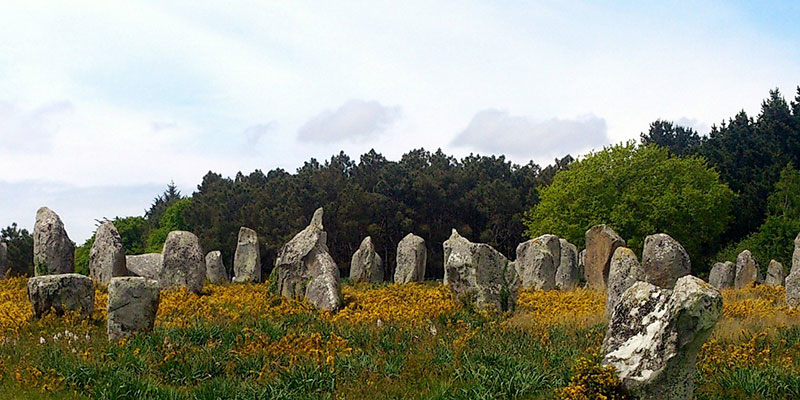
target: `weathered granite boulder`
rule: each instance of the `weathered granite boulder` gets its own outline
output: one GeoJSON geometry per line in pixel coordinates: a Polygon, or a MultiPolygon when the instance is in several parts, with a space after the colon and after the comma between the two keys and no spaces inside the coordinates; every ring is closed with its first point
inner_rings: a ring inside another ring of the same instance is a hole
{"type": "Polygon", "coordinates": [[[251,282],[261,282],[261,264],[258,237],[257,232],[246,227],[241,227],[239,231],[238,240],[234,258],[234,276],[233,281],[238,283],[251,282]]]}
{"type": "Polygon", "coordinates": [[[637,282],[645,280],[645,273],[639,262],[635,253],[630,249],[626,247],[618,247],[612,256],[609,273],[606,306],[606,315],[610,316],[623,293],[637,282]]]}
{"type": "Polygon", "coordinates": [[[423,281],[425,276],[427,257],[427,251],[424,239],[409,232],[398,244],[396,255],[396,268],[393,282],[403,284],[415,281],[423,281]]]}
{"type": "Polygon", "coordinates": [[[520,278],[522,287],[540,290],[550,290],[555,289],[555,275],[560,263],[561,257],[560,241],[558,237],[553,235],[546,234],[517,245],[516,252],[515,268],[520,278]]]}
{"type": "Polygon", "coordinates": [[[771,260],[768,266],[765,280],[765,284],[775,286],[783,286],[785,281],[786,275],[783,265],[779,262],[775,260],[771,260]]]}
{"type": "Polygon", "coordinates": [[[350,266],[350,279],[354,281],[373,282],[382,282],[384,278],[384,272],[383,261],[379,254],[375,250],[371,237],[367,236],[363,240],[360,245],[358,250],[352,255],[350,266]]]}
{"type": "Polygon", "coordinates": [[[693,382],[697,353],[710,334],[721,314],[722,296],[717,290],[700,279],[693,276],[680,277],[672,290],[658,287],[646,282],[637,282],[623,294],[613,312],[602,348],[604,356],[602,363],[615,368],[624,386],[640,399],[692,399],[694,387],[693,382]]]}
{"type": "Polygon", "coordinates": [[[40,207],[37,212],[33,236],[33,258],[35,275],[65,274],[74,272],[74,244],[69,238],[60,217],[47,207],[40,207]]]}
{"type": "Polygon", "coordinates": [[[220,284],[229,282],[228,274],[223,262],[221,252],[217,250],[218,251],[212,251],[206,254],[205,258],[206,272],[206,278],[210,284],[220,284]]]}
{"type": "Polygon", "coordinates": [[[720,290],[734,288],[736,272],[736,265],[729,261],[723,262],[725,263],[719,262],[715,263],[712,268],[709,275],[709,284],[720,290]]]}
{"type": "Polygon", "coordinates": [[[120,234],[110,221],[106,221],[100,225],[96,232],[94,242],[90,250],[89,257],[89,271],[92,278],[99,283],[107,285],[112,277],[128,276],[128,271],[126,265],[126,259],[124,247],[120,234]]]}
{"type": "Polygon", "coordinates": [[[0,242],[0,279],[7,277],[8,266],[7,245],[5,242],[0,242]]]}
{"type": "Polygon", "coordinates": [[[193,233],[185,231],[172,231],[167,236],[162,253],[162,267],[160,271],[158,281],[162,288],[186,287],[189,291],[197,293],[201,291],[205,278],[206,267],[203,252],[198,239],[193,233]]]}
{"type": "Polygon", "coordinates": [[[327,245],[327,235],[323,228],[323,209],[319,208],[315,212],[311,222],[307,227],[282,247],[278,254],[275,267],[270,275],[269,284],[270,290],[287,298],[300,299],[305,298],[318,309],[336,311],[341,308],[343,302],[339,282],[339,270],[335,262],[329,253],[327,245]]]}
{"type": "Polygon", "coordinates": [[[154,280],[158,280],[163,264],[163,258],[161,253],[146,253],[148,254],[134,255],[126,255],[126,268],[132,275],[154,280]]]}
{"type": "Polygon", "coordinates": [[[794,250],[792,258],[792,264],[790,273],[796,272],[800,273],[800,232],[796,237],[794,241],[794,250]]]}
{"type": "Polygon", "coordinates": [[[453,229],[450,238],[443,243],[444,256],[445,282],[453,294],[460,298],[474,300],[477,307],[481,309],[490,309],[498,311],[507,311],[515,309],[519,282],[514,266],[510,264],[506,257],[489,245],[480,243],[473,243],[461,236],[453,229]]]}
{"type": "Polygon", "coordinates": [[[116,277],[111,279],[108,289],[107,322],[107,336],[110,341],[115,341],[136,333],[143,333],[152,331],[160,299],[160,289],[157,281],[139,277],[116,277]]]}
{"type": "Polygon", "coordinates": [[[581,274],[578,265],[578,258],[577,247],[564,239],[559,239],[560,245],[560,261],[555,276],[555,287],[560,290],[571,290],[576,288],[579,286],[581,274]]]}
{"type": "Polygon", "coordinates": [[[27,294],[32,305],[35,316],[39,317],[52,311],[57,315],[63,315],[65,311],[81,310],[81,316],[85,318],[90,316],[93,311],[95,290],[91,278],[80,274],[71,273],[67,274],[46,275],[29,278],[27,285],[27,294]]]}
{"type": "Polygon", "coordinates": [[[585,232],[585,240],[586,252],[584,258],[584,273],[587,283],[587,287],[598,290],[605,290],[610,266],[610,261],[616,248],[626,246],[626,242],[610,227],[606,225],[596,225],[585,232]]]}
{"type": "Polygon", "coordinates": [[[645,281],[663,288],[672,288],[679,277],[690,274],[691,268],[691,263],[688,254],[681,244],[668,235],[663,233],[650,235],[645,238],[644,246],[642,254],[642,267],[645,273],[645,281]]]}
{"type": "Polygon", "coordinates": [[[749,250],[744,250],[737,256],[736,265],[735,288],[740,289],[754,286],[758,281],[759,266],[749,250]]]}
{"type": "Polygon", "coordinates": [[[785,300],[787,305],[791,307],[796,307],[800,306],[800,272],[792,272],[786,277],[785,282],[785,300]]]}

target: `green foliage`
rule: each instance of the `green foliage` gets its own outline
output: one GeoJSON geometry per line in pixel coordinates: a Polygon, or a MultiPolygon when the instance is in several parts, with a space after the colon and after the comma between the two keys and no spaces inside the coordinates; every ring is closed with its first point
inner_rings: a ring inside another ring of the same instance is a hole
{"type": "Polygon", "coordinates": [[[95,236],[96,235],[92,235],[82,246],[76,246],[74,256],[75,272],[85,275],[89,276],[89,254],[94,242],[95,236]]]}
{"type": "Polygon", "coordinates": [[[631,142],[608,147],[571,164],[569,169],[556,174],[553,184],[540,190],[541,202],[526,214],[527,233],[531,238],[547,233],[555,234],[577,244],[583,244],[585,231],[594,225],[605,223],[610,225],[626,240],[630,248],[640,252],[645,236],[664,231],[680,242],[694,260],[693,268],[707,255],[703,250],[714,243],[724,231],[730,218],[730,206],[733,194],[726,184],[720,183],[719,176],[703,159],[696,157],[681,158],[670,155],[666,148],[654,145],[638,146],[631,142]]]}
{"type": "Polygon", "coordinates": [[[126,254],[132,255],[144,253],[146,249],[145,242],[145,235],[147,224],[146,218],[139,216],[134,216],[132,217],[118,217],[113,220],[113,224],[120,234],[126,254]]]}
{"type": "Polygon", "coordinates": [[[31,234],[25,229],[19,229],[16,223],[12,223],[11,225],[0,230],[0,240],[7,244],[8,269],[7,276],[18,276],[23,275],[28,276],[32,276],[34,272],[33,257],[33,239],[31,234]]]}
{"type": "Polygon", "coordinates": [[[147,243],[148,243],[147,252],[161,252],[164,243],[169,232],[177,230],[189,230],[189,226],[186,221],[186,213],[192,202],[192,198],[185,198],[176,201],[164,211],[159,221],[158,228],[149,232],[147,243]]]}
{"type": "Polygon", "coordinates": [[[691,155],[701,143],[701,139],[698,133],[691,128],[683,127],[668,121],[658,120],[651,123],[647,134],[641,132],[640,136],[642,144],[654,144],[668,148],[671,153],[680,156],[691,155]]]}

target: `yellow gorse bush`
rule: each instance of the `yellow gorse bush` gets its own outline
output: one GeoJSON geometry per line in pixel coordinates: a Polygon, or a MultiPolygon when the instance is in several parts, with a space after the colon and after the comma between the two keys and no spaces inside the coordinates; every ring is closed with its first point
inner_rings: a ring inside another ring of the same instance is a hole
{"type": "Polygon", "coordinates": [[[442,284],[429,285],[412,283],[402,285],[396,284],[371,289],[367,289],[364,285],[351,286],[347,285],[342,288],[345,303],[345,307],[330,318],[334,322],[346,321],[353,323],[373,323],[379,320],[386,322],[397,322],[413,325],[437,318],[441,315],[452,312],[458,308],[458,304],[454,301],[448,287],[442,284]]]}
{"type": "Polygon", "coordinates": [[[6,338],[17,334],[21,328],[27,324],[29,320],[33,315],[33,310],[28,300],[26,290],[27,278],[23,277],[14,277],[16,278],[0,279],[0,342],[6,338]]]}
{"type": "Polygon", "coordinates": [[[549,326],[559,323],[573,323],[588,320],[597,320],[601,319],[605,309],[605,293],[586,289],[577,289],[570,291],[564,291],[552,290],[548,291],[534,290],[521,290],[518,296],[517,309],[524,313],[539,325],[549,326]]]}
{"type": "Polygon", "coordinates": [[[778,315],[782,315],[790,317],[800,317],[800,308],[794,308],[788,307],[785,303],[785,288],[781,286],[762,285],[758,285],[754,287],[737,290],[731,289],[723,290],[723,317],[733,319],[769,318],[778,315]]]}

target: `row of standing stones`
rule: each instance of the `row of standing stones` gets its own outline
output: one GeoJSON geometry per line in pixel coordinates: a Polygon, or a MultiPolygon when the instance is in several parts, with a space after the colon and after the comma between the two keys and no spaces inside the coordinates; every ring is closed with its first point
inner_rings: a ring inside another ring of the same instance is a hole
{"type": "MultiPolygon", "coordinates": [[[[518,245],[514,262],[487,244],[469,242],[454,229],[444,245],[444,282],[457,297],[473,301],[481,309],[513,310],[519,287],[543,290],[577,288],[584,279],[587,287],[607,291],[606,314],[611,318],[602,348],[604,365],[613,365],[625,386],[640,398],[692,398],[694,367],[698,350],[710,334],[721,313],[722,299],[718,289],[747,287],[760,282],[776,285],[785,284],[788,305],[800,305],[800,235],[795,239],[791,273],[785,279],[782,265],[771,261],[766,277],[759,277],[759,268],[749,251],[742,252],[735,263],[716,263],[710,273],[710,284],[690,275],[690,259],[682,245],[664,233],[647,236],[640,261],[626,243],[610,226],[598,225],[585,232],[586,249],[578,253],[576,246],[553,235],[543,235],[518,245]]],[[[59,217],[45,206],[38,211],[34,231],[34,251],[35,277],[28,280],[28,294],[36,316],[53,311],[57,314],[79,309],[84,317],[93,312],[94,282],[108,286],[108,335],[109,341],[152,330],[162,288],[183,287],[198,293],[206,279],[214,284],[230,281],[218,250],[204,255],[196,235],[181,231],[169,232],[162,253],[126,256],[119,233],[109,221],[99,226],[89,259],[90,277],[74,273],[73,246],[59,217]]],[[[306,299],[318,309],[335,311],[343,306],[337,266],[327,249],[327,236],[322,224],[323,210],[318,208],[309,225],[281,248],[269,280],[269,290],[292,299],[306,299]]],[[[423,238],[409,233],[398,245],[394,282],[400,284],[424,280],[427,252],[423,238]]],[[[261,282],[257,232],[241,227],[234,259],[234,282],[261,282]]],[[[382,282],[385,265],[368,236],[351,258],[350,278],[355,281],[382,282]]],[[[0,243],[0,274],[5,272],[6,248],[0,243]]]]}

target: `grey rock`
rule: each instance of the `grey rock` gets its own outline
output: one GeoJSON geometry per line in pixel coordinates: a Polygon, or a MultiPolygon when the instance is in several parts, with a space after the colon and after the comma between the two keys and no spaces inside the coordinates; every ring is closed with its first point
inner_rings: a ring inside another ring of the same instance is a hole
{"type": "Polygon", "coordinates": [[[203,252],[198,239],[193,233],[185,231],[172,231],[167,236],[162,253],[162,266],[158,278],[161,288],[168,288],[185,287],[192,292],[199,293],[205,280],[205,273],[206,267],[203,252]]]}
{"type": "Polygon", "coordinates": [[[326,243],[327,235],[323,228],[322,220],[323,216],[323,209],[319,208],[315,212],[311,222],[307,227],[282,247],[277,258],[275,267],[270,276],[270,290],[287,298],[300,299],[305,298],[318,309],[336,311],[341,308],[343,302],[340,288],[339,275],[339,269],[330,254],[326,243]]]}
{"type": "Polygon", "coordinates": [[[663,288],[672,288],[680,277],[691,274],[691,264],[689,256],[681,244],[668,235],[663,233],[650,235],[645,238],[644,246],[642,254],[642,267],[646,274],[645,281],[663,288]]]}
{"type": "Polygon", "coordinates": [[[560,263],[561,257],[560,241],[558,237],[553,235],[546,234],[517,245],[516,252],[515,268],[520,278],[522,287],[538,290],[550,290],[555,289],[555,275],[560,263]]]}
{"type": "Polygon", "coordinates": [[[725,263],[719,262],[715,263],[712,268],[709,275],[709,283],[716,288],[720,290],[734,288],[735,284],[736,269],[736,265],[729,261],[723,262],[725,263]]]}
{"type": "Polygon", "coordinates": [[[626,247],[618,247],[612,256],[609,273],[606,306],[606,315],[610,316],[623,293],[637,282],[645,280],[646,274],[641,266],[635,253],[630,249],[626,247]]]}
{"type": "Polygon", "coordinates": [[[363,240],[360,245],[358,250],[352,255],[350,266],[350,279],[354,281],[373,282],[382,282],[384,277],[384,270],[382,258],[375,250],[371,237],[367,236],[363,240]]]}
{"type": "Polygon", "coordinates": [[[794,249],[792,259],[791,273],[797,272],[800,273],[800,234],[799,232],[794,241],[794,249]]]}
{"type": "Polygon", "coordinates": [[[234,257],[234,276],[233,281],[238,283],[251,282],[261,282],[261,266],[260,253],[257,233],[253,230],[246,227],[241,227],[239,231],[236,251],[234,257]]]}
{"type": "Polygon", "coordinates": [[[7,245],[5,242],[0,242],[0,279],[5,278],[7,275],[8,268],[7,245]]]}
{"type": "Polygon", "coordinates": [[[126,267],[132,275],[154,280],[158,280],[163,264],[163,258],[161,253],[148,253],[147,254],[135,255],[130,255],[126,256],[126,267]]]}
{"type": "Polygon", "coordinates": [[[564,239],[559,239],[560,245],[560,261],[555,276],[555,287],[560,290],[571,290],[577,288],[580,283],[581,273],[578,266],[578,258],[577,247],[564,239]]]}
{"type": "Polygon", "coordinates": [[[785,282],[785,296],[786,304],[791,307],[796,307],[800,306],[800,272],[792,272],[786,277],[785,282]]]}
{"type": "Polygon", "coordinates": [[[63,223],[58,215],[47,207],[40,207],[37,212],[33,236],[33,258],[35,275],[65,274],[74,272],[74,245],[65,231],[63,223]]]}
{"type": "Polygon", "coordinates": [[[444,255],[445,282],[453,294],[460,298],[474,300],[477,307],[481,309],[492,309],[498,311],[509,311],[515,309],[519,282],[514,266],[510,264],[506,257],[489,245],[480,243],[473,243],[461,236],[453,229],[450,238],[443,243],[444,255]]]}
{"type": "Polygon", "coordinates": [[[89,317],[93,311],[95,290],[91,278],[80,274],[70,273],[68,274],[45,275],[29,278],[27,285],[27,292],[29,300],[33,306],[34,316],[39,317],[52,311],[57,315],[63,315],[65,311],[81,310],[81,316],[85,318],[89,317]]]}
{"type": "Polygon", "coordinates": [[[673,289],[660,288],[646,282],[637,282],[623,294],[613,312],[602,348],[604,356],[602,364],[613,366],[626,388],[634,395],[641,399],[691,399],[693,394],[696,357],[701,347],[711,333],[721,314],[722,296],[717,290],[700,279],[693,276],[685,276],[678,279],[673,289]]]}
{"type": "Polygon", "coordinates": [[[211,251],[205,255],[206,274],[206,278],[210,284],[220,284],[229,282],[227,271],[224,265],[220,251],[211,251]]]}
{"type": "Polygon", "coordinates": [[[415,281],[423,281],[425,276],[427,257],[427,251],[424,239],[409,232],[398,244],[396,255],[396,268],[393,282],[403,284],[415,281]]]}
{"type": "Polygon", "coordinates": [[[626,247],[626,242],[610,227],[606,225],[596,225],[585,232],[585,240],[586,252],[584,258],[584,274],[587,283],[587,287],[597,290],[605,290],[609,271],[611,258],[617,247],[626,247]]]}
{"type": "Polygon", "coordinates": [[[586,250],[584,249],[578,253],[578,264],[579,276],[581,279],[581,283],[584,284],[587,282],[585,272],[585,260],[586,250]]]}
{"type": "Polygon", "coordinates": [[[771,260],[768,266],[765,280],[765,284],[775,286],[783,286],[785,281],[786,275],[783,265],[779,262],[775,260],[771,260]]]}
{"type": "Polygon", "coordinates": [[[735,288],[740,289],[754,286],[758,281],[759,266],[749,250],[744,250],[737,256],[736,265],[735,288]]]}
{"type": "Polygon", "coordinates": [[[154,322],[157,312],[160,299],[160,289],[157,281],[139,277],[116,277],[111,279],[108,289],[107,322],[107,336],[110,341],[115,341],[134,334],[150,332],[153,330],[154,322]]]}
{"type": "Polygon", "coordinates": [[[124,247],[120,234],[110,221],[106,221],[100,225],[95,234],[95,240],[90,250],[89,257],[89,268],[90,276],[97,282],[104,285],[108,284],[112,277],[128,276],[128,271],[126,265],[126,259],[124,247]]]}

